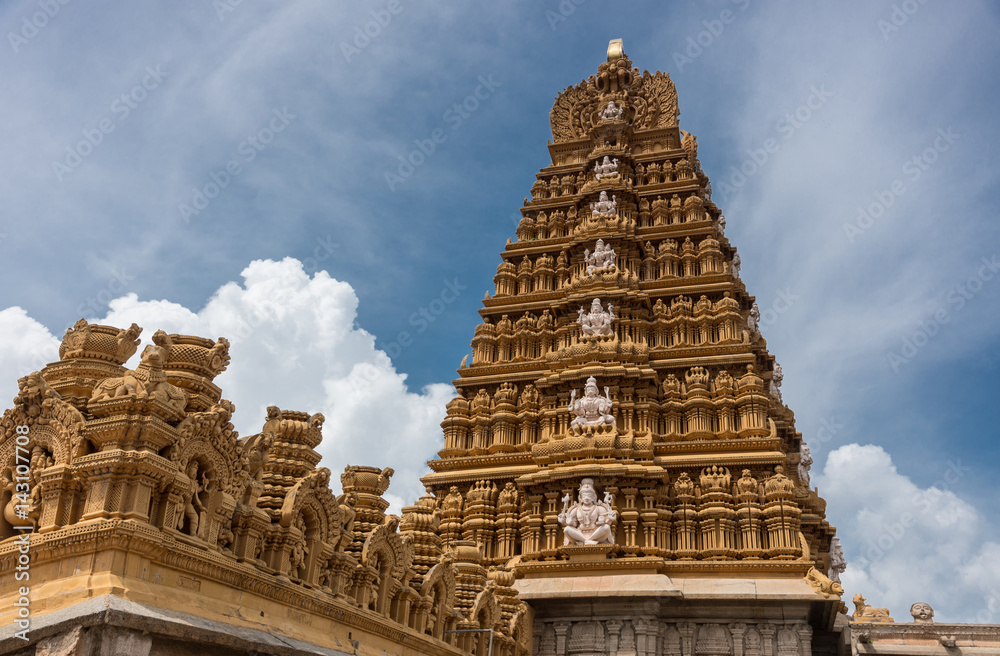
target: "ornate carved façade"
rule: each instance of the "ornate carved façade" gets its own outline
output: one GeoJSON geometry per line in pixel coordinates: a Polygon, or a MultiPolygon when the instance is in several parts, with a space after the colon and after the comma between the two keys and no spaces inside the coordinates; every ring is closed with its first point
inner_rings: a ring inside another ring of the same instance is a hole
{"type": "MultiPolygon", "coordinates": [[[[120,557],[145,563],[132,580],[123,572],[120,587],[129,598],[143,598],[151,582],[154,603],[159,585],[168,600],[179,585],[190,598],[179,610],[229,603],[211,593],[214,583],[288,603],[290,618],[281,629],[325,643],[309,631],[309,613],[334,617],[362,632],[379,626],[422,651],[475,651],[484,634],[472,632],[492,628],[494,653],[525,654],[531,636],[525,608],[510,587],[514,577],[487,570],[474,543],[440,539],[440,512],[433,497],[424,497],[398,517],[385,514],[392,470],[348,465],[340,476],[342,495],[331,492],[331,470],[318,466],[324,416],[269,407],[262,432],[240,439],[230,422],[235,408],[212,381],[229,363],[228,342],[157,332],[134,371],[122,365],[136,351],[141,328],[135,325],[125,331],[80,320],[65,334],[59,361],[21,379],[13,407],[0,419],[0,473],[3,477],[0,564],[7,590],[19,555],[20,536],[29,525],[33,574],[58,580],[61,562],[88,560],[96,570],[120,557]],[[30,458],[30,496],[20,495],[16,483],[24,453],[30,458]],[[27,426],[28,440],[17,439],[27,426]]],[[[59,606],[59,593],[43,602],[53,609],[59,606]]],[[[238,606],[255,603],[247,597],[238,606]]]]}

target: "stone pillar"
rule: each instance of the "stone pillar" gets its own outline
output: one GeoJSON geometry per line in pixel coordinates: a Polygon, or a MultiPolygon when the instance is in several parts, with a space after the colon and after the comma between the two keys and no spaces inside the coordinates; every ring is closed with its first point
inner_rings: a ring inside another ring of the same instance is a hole
{"type": "Polygon", "coordinates": [[[743,656],[744,640],[744,635],[748,628],[746,624],[742,623],[734,623],[729,625],[729,628],[732,635],[733,643],[733,656],[743,656]]]}
{"type": "Polygon", "coordinates": [[[615,619],[605,621],[605,626],[607,627],[609,636],[607,653],[612,656],[617,654],[619,643],[619,636],[623,625],[622,621],[615,619]]]}
{"type": "Polygon", "coordinates": [[[811,656],[812,652],[811,640],[813,631],[812,627],[805,623],[796,623],[795,629],[799,637],[800,656],[811,656]]]}
{"type": "Polygon", "coordinates": [[[690,622],[678,623],[677,628],[681,636],[681,650],[682,656],[694,656],[694,642],[695,624],[690,622]]]}
{"type": "Polygon", "coordinates": [[[763,656],[775,656],[775,651],[774,638],[776,630],[774,626],[770,624],[759,624],[758,629],[762,637],[762,648],[763,656]]]}
{"type": "Polygon", "coordinates": [[[556,639],[555,652],[556,656],[563,656],[566,654],[567,644],[567,634],[571,624],[565,621],[558,621],[553,624],[556,639]]]}

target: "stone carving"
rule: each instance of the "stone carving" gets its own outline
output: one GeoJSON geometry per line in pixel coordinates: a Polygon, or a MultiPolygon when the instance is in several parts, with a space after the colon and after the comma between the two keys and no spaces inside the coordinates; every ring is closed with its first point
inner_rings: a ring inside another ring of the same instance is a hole
{"type": "Polygon", "coordinates": [[[595,377],[589,377],[586,383],[583,398],[576,400],[576,389],[572,391],[569,405],[569,409],[575,416],[570,427],[578,432],[586,426],[615,426],[615,419],[610,413],[613,405],[609,395],[609,388],[605,387],[605,397],[600,397],[595,377]]]}
{"type": "Polygon", "coordinates": [[[123,397],[155,400],[179,413],[183,413],[187,400],[186,393],[168,382],[165,374],[162,369],[165,353],[164,347],[159,345],[148,345],[141,356],[141,362],[135,371],[129,371],[122,377],[105,379],[98,384],[91,397],[91,404],[123,397]]]}
{"type": "Polygon", "coordinates": [[[621,100],[627,92],[634,115],[631,122],[636,129],[644,129],[676,126],[679,113],[675,86],[666,73],[658,72],[652,74],[647,71],[640,75],[638,69],[630,69],[631,63],[627,57],[621,56],[610,62],[601,63],[597,74],[575,86],[569,87],[558,96],[550,113],[550,121],[554,141],[558,142],[582,138],[597,123],[601,121],[607,104],[602,95],[607,94],[621,100]]]}
{"type": "Polygon", "coordinates": [[[337,500],[341,531],[339,541],[335,544],[337,552],[343,552],[350,546],[354,539],[354,525],[356,514],[355,507],[357,503],[358,497],[355,492],[342,494],[337,500]]]}
{"type": "Polygon", "coordinates": [[[618,175],[618,158],[611,160],[609,156],[605,156],[602,162],[595,162],[594,170],[596,180],[600,181],[603,176],[607,176],[618,175]]]}
{"type": "Polygon", "coordinates": [[[825,596],[839,596],[843,594],[844,590],[840,583],[829,578],[813,566],[808,572],[806,576],[806,580],[814,590],[825,596]]]}
{"type": "Polygon", "coordinates": [[[834,536],[831,540],[830,555],[830,561],[829,570],[831,579],[839,583],[841,574],[846,570],[847,566],[842,547],[838,537],[834,536]]]}
{"type": "Polygon", "coordinates": [[[782,402],[782,398],[780,389],[783,378],[783,373],[780,364],[775,362],[769,389],[770,394],[776,398],[780,402],[782,402]]]}
{"type": "Polygon", "coordinates": [[[894,622],[888,609],[884,607],[875,607],[868,605],[862,595],[859,593],[852,598],[855,605],[855,610],[851,618],[855,621],[876,622],[894,622]]]}
{"type": "Polygon", "coordinates": [[[755,300],[748,316],[747,322],[751,335],[755,334],[758,330],[760,318],[760,313],[758,305],[755,300]]]}
{"type": "Polygon", "coordinates": [[[582,545],[615,544],[614,526],[618,516],[613,506],[613,497],[610,492],[605,492],[604,499],[599,502],[592,478],[583,478],[578,489],[578,502],[572,503],[572,495],[568,492],[562,499],[563,507],[557,518],[564,531],[564,545],[582,545]]]}
{"type": "Polygon", "coordinates": [[[188,535],[197,536],[201,517],[205,509],[199,496],[207,487],[204,478],[200,481],[198,476],[199,470],[197,461],[192,461],[187,465],[186,474],[188,480],[187,487],[183,490],[181,504],[183,512],[178,514],[176,530],[184,530],[186,524],[188,535]]]}
{"type": "MultiPolygon", "coordinates": [[[[734,278],[738,279],[740,278],[741,258],[738,253],[734,253],[733,255],[731,267],[732,274],[734,278]]],[[[720,225],[724,226],[724,218],[720,218],[720,225]]]]}
{"type": "Polygon", "coordinates": [[[616,215],[617,209],[617,201],[614,195],[609,199],[606,191],[601,191],[597,202],[590,204],[591,213],[596,217],[612,217],[616,215]]]}
{"type": "Polygon", "coordinates": [[[581,327],[584,337],[593,336],[613,336],[612,322],[617,318],[613,312],[613,305],[609,303],[606,311],[603,307],[599,298],[595,298],[588,313],[582,306],[579,310],[579,314],[577,322],[581,327]]]}
{"type": "Polygon", "coordinates": [[[918,602],[911,605],[910,613],[916,623],[933,623],[934,612],[931,606],[925,602],[918,602]]]}
{"type": "Polygon", "coordinates": [[[614,100],[611,100],[601,113],[601,118],[605,121],[618,120],[623,117],[624,107],[615,104],[614,100]]]}
{"type": "Polygon", "coordinates": [[[813,463],[813,459],[808,445],[802,440],[800,447],[800,456],[798,466],[798,475],[801,485],[808,489],[810,486],[810,469],[813,463]]]}
{"type": "Polygon", "coordinates": [[[602,239],[598,239],[593,252],[585,248],[585,262],[587,275],[591,275],[596,271],[614,269],[616,266],[617,255],[610,245],[606,245],[602,239]]]}

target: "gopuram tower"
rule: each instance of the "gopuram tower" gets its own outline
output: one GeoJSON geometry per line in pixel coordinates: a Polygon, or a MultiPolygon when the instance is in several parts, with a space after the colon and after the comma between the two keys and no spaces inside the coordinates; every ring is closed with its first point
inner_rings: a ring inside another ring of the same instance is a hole
{"type": "Polygon", "coordinates": [[[559,93],[551,112],[551,164],[538,172],[513,242],[508,240],[472,340],[472,359],[463,361],[444,423],[444,445],[423,481],[441,503],[441,539],[475,541],[487,565],[513,570],[519,595],[534,608],[534,654],[540,656],[610,655],[803,656],[837,651],[843,559],[822,500],[809,484],[811,457],[780,394],[781,371],[759,330],[757,304],[740,278],[739,256],[724,234],[725,220],[699,163],[696,137],[679,130],[677,90],[667,74],[638,72],[616,39],[596,75],[559,93]]]}

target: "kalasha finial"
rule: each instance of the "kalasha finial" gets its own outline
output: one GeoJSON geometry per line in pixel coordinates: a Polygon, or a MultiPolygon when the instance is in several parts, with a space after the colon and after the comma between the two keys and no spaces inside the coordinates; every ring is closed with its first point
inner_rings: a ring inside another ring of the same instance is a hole
{"type": "Polygon", "coordinates": [[[611,62],[617,59],[626,57],[625,56],[623,44],[623,39],[612,39],[609,43],[607,54],[607,61],[611,62]]]}

